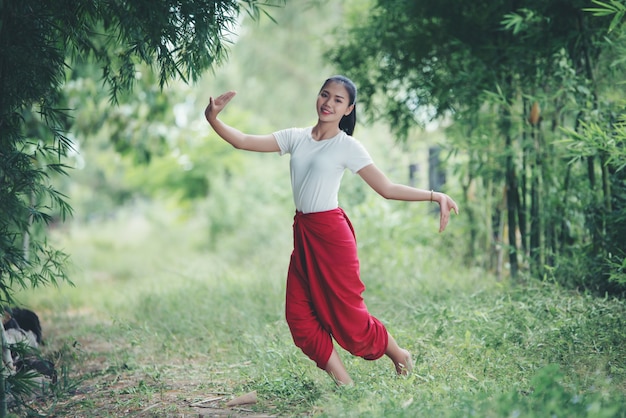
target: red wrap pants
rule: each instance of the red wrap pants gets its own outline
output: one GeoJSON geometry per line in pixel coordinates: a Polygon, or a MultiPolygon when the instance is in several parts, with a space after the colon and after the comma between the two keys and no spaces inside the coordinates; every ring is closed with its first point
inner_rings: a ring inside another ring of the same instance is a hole
{"type": "Polygon", "coordinates": [[[369,360],[374,360],[382,356],[387,348],[388,338],[387,330],[381,322],[369,313],[361,295],[366,288],[360,279],[359,263],[354,230],[346,214],[340,207],[329,211],[305,214],[299,212],[295,215],[293,228],[294,238],[294,249],[292,253],[288,273],[286,295],[286,318],[295,344],[321,368],[325,368],[333,349],[333,337],[341,347],[354,355],[369,360]]]}

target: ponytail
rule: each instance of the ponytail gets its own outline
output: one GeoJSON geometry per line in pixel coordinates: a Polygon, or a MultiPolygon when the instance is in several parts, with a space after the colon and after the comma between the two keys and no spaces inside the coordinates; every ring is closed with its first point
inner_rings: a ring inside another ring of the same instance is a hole
{"type": "Polygon", "coordinates": [[[334,82],[339,83],[344,85],[349,94],[350,101],[350,105],[354,105],[353,109],[351,113],[342,117],[339,124],[339,128],[351,136],[354,131],[356,123],[356,107],[357,89],[355,84],[348,78],[342,75],[335,75],[335,76],[328,78],[324,83],[322,88],[330,82],[334,82]]]}
{"type": "Polygon", "coordinates": [[[351,113],[342,117],[339,124],[339,128],[344,131],[347,135],[351,136],[354,131],[356,123],[356,104],[354,104],[354,107],[351,113]]]}

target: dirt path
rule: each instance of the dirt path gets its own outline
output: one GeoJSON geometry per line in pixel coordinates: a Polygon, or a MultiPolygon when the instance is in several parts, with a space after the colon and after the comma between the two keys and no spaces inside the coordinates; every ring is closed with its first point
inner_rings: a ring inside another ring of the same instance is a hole
{"type": "MultiPolygon", "coordinates": [[[[56,388],[52,390],[56,396],[49,389],[27,401],[27,406],[47,417],[78,417],[82,418],[127,417],[228,417],[272,418],[272,406],[255,397],[233,405],[227,404],[245,393],[234,393],[230,389],[237,384],[228,380],[228,371],[208,370],[207,360],[179,359],[157,360],[152,357],[143,356],[137,344],[130,344],[126,341],[111,341],[96,332],[77,341],[67,340],[61,336],[71,335],[71,324],[59,321],[54,324],[42,323],[49,342],[43,349],[43,355],[54,362],[59,376],[56,388]]],[[[22,411],[12,408],[11,412],[21,415],[22,411]]]]}

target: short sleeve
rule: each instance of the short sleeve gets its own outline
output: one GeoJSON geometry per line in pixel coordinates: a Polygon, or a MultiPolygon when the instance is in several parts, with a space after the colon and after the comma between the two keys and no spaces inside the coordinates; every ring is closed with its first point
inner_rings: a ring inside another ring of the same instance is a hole
{"type": "Polygon", "coordinates": [[[370,155],[366,148],[358,141],[351,137],[347,137],[350,141],[350,148],[349,157],[346,166],[352,173],[356,173],[363,168],[373,163],[373,160],[370,155]]]}
{"type": "Polygon", "coordinates": [[[283,155],[287,153],[291,153],[293,149],[293,138],[295,137],[294,133],[295,129],[293,127],[288,129],[284,129],[273,133],[276,140],[280,149],[279,154],[283,155]]]}

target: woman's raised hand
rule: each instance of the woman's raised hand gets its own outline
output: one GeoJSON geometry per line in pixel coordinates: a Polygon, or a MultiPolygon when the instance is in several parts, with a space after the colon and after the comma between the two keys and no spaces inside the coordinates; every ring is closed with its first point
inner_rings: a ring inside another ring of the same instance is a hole
{"type": "Polygon", "coordinates": [[[222,111],[225,107],[236,94],[236,91],[230,91],[225,93],[224,93],[216,98],[210,97],[209,103],[205,110],[205,114],[206,120],[210,122],[216,119],[218,114],[222,111]]]}

